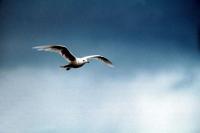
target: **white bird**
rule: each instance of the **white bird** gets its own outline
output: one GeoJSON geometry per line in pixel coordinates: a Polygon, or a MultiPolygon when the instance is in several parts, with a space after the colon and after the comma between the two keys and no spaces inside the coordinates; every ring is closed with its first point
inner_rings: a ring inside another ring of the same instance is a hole
{"type": "Polygon", "coordinates": [[[94,59],[101,61],[111,67],[113,67],[113,65],[111,61],[104,57],[100,55],[92,55],[79,58],[78,58],[69,51],[65,46],[57,45],[46,45],[42,46],[38,46],[32,48],[34,49],[37,49],[39,51],[45,51],[54,52],[60,54],[63,58],[69,62],[69,63],[63,66],[59,66],[61,67],[67,69],[65,70],[70,70],[72,68],[78,68],[83,66],[84,64],[89,63],[89,60],[94,59]]]}

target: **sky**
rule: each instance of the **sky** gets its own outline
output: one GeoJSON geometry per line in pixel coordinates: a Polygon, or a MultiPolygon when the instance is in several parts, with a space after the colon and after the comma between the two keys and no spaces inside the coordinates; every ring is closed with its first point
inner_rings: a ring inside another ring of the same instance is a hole
{"type": "Polygon", "coordinates": [[[82,132],[89,133],[93,132],[102,133],[184,133],[196,133],[200,132],[199,124],[200,122],[200,105],[199,107],[200,95],[200,62],[200,41],[199,36],[200,30],[200,4],[198,0],[125,0],[75,0],[36,0],[32,1],[22,0],[0,0],[0,101],[0,132],[3,133],[78,133],[82,132]],[[74,69],[67,71],[58,67],[67,63],[58,55],[51,53],[39,52],[31,48],[40,45],[48,45],[50,44],[61,44],[66,46],[78,57],[94,54],[100,54],[110,59],[116,67],[110,68],[103,64],[94,61],[84,66],[80,69],[74,69]]]}

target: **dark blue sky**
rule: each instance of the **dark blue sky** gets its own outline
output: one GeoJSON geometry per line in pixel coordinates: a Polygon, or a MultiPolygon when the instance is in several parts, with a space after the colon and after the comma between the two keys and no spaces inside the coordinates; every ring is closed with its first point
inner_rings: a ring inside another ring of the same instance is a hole
{"type": "Polygon", "coordinates": [[[48,57],[43,54],[36,54],[31,48],[32,46],[55,43],[64,44],[80,56],[97,53],[105,55],[112,59],[114,63],[124,69],[129,67],[136,68],[153,68],[170,64],[181,64],[187,62],[192,62],[199,58],[198,51],[197,34],[199,19],[199,2],[194,0],[154,0],[150,1],[146,0],[128,0],[124,1],[120,0],[103,0],[99,1],[93,0],[76,1],[72,0],[61,0],[57,1],[53,0],[38,0],[30,1],[22,0],[18,1],[14,0],[1,0],[0,17],[0,25],[1,29],[0,33],[1,55],[1,66],[6,66],[35,65],[39,63],[50,65],[49,60],[51,57],[51,61],[55,61],[59,58],[49,55],[48,57]]]}

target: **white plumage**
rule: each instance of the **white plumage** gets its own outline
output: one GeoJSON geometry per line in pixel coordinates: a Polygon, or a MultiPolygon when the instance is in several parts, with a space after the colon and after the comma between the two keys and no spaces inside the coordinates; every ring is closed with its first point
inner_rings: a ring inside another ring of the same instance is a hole
{"type": "Polygon", "coordinates": [[[65,46],[59,45],[46,45],[42,46],[37,46],[32,48],[39,50],[37,51],[45,51],[54,52],[59,54],[65,59],[69,62],[69,63],[63,66],[60,67],[65,68],[67,69],[65,70],[70,70],[72,68],[78,68],[82,66],[87,63],[89,63],[90,60],[95,59],[104,63],[111,67],[113,67],[113,66],[112,62],[103,56],[99,55],[92,55],[79,58],[78,58],[68,50],[65,46]]]}

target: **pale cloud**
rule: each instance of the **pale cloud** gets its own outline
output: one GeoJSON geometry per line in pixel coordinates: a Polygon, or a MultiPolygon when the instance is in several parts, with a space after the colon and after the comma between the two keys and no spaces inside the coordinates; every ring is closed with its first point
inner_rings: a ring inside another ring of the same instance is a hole
{"type": "Polygon", "coordinates": [[[110,77],[99,80],[95,80],[95,74],[84,72],[73,72],[65,73],[61,70],[57,72],[44,68],[18,68],[13,70],[1,70],[0,89],[0,133],[24,133],[29,132],[33,133],[54,132],[58,133],[69,132],[100,132],[133,133],[131,132],[140,133],[194,133],[198,131],[199,115],[200,111],[199,100],[199,94],[197,90],[200,86],[198,82],[200,78],[198,69],[191,71],[194,75],[193,82],[182,88],[179,86],[177,90],[177,84],[182,84],[188,80],[186,70],[182,69],[175,69],[172,71],[160,70],[156,72],[141,71],[134,75],[124,78],[110,77]]]}

